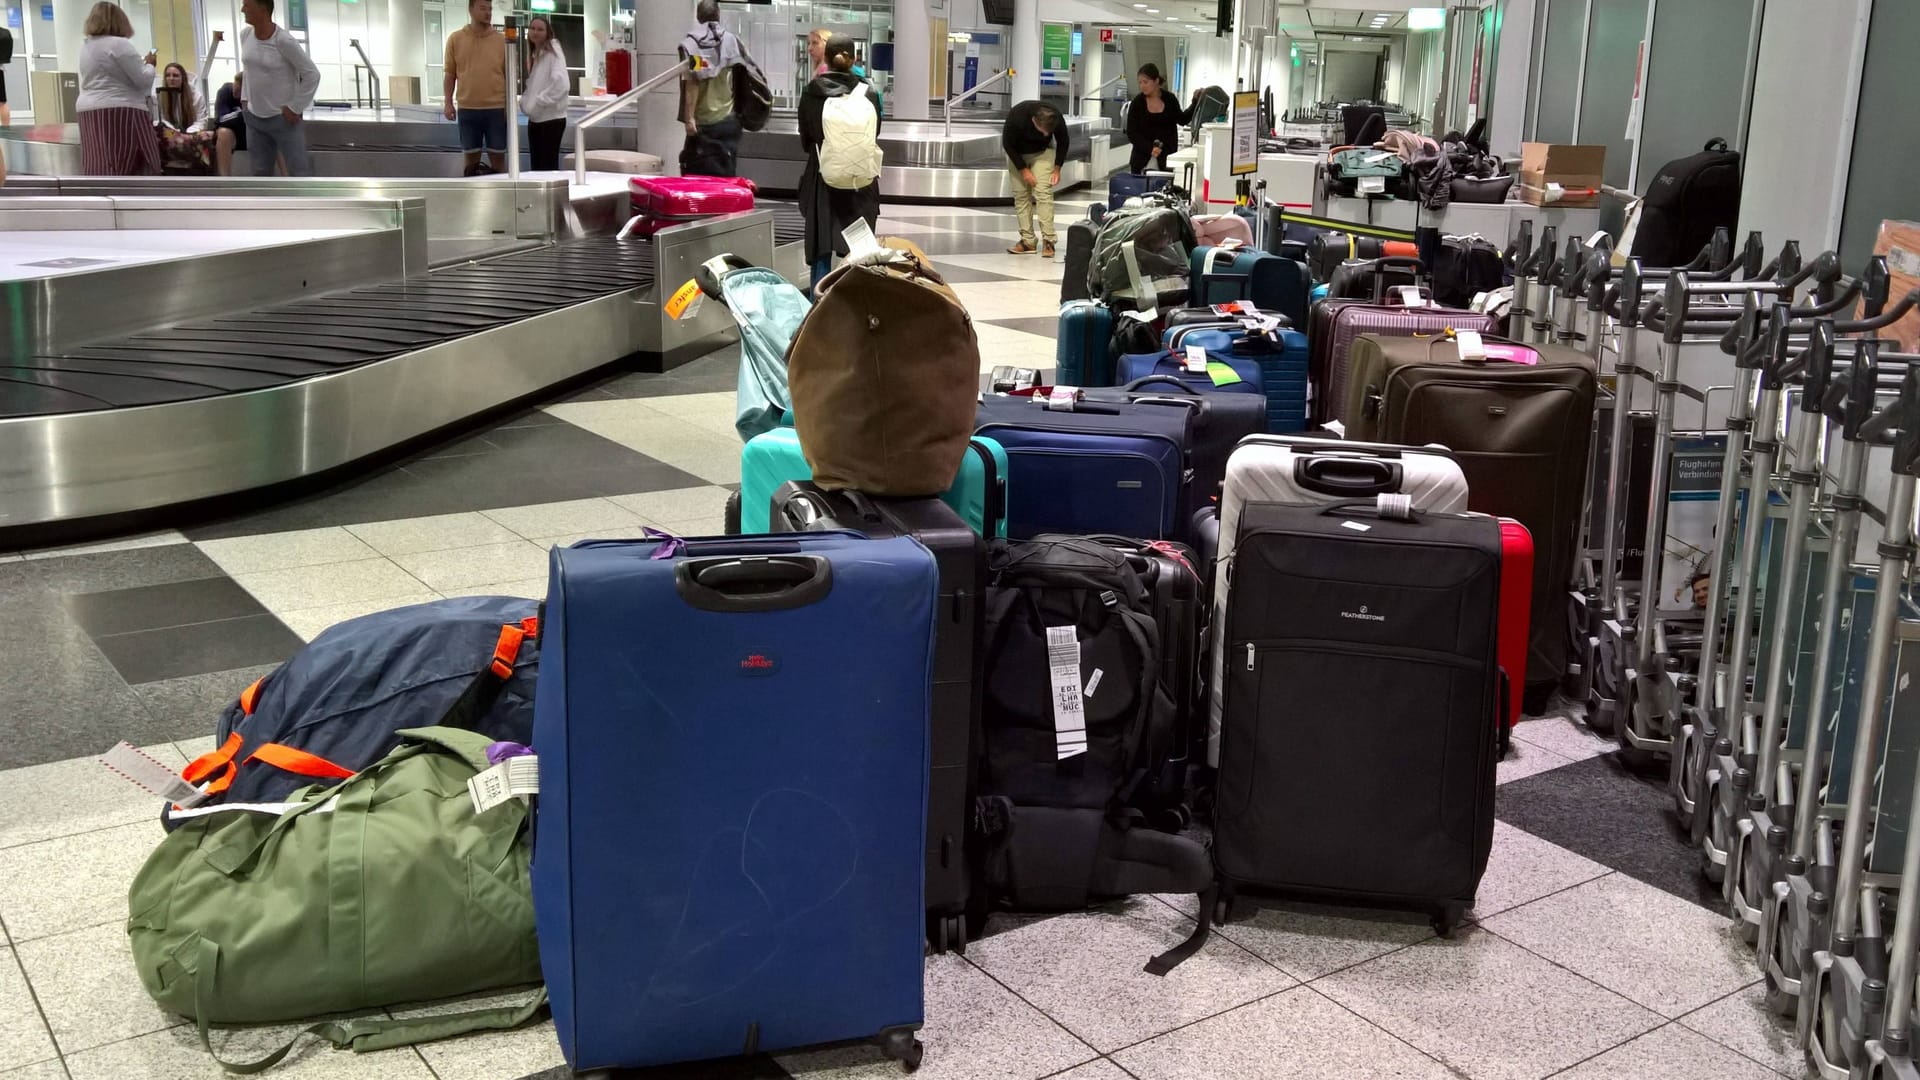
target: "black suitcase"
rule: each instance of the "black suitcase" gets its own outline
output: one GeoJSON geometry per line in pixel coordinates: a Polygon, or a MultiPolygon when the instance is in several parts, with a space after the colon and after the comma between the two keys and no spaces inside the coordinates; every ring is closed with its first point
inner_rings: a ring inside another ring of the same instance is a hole
{"type": "Polygon", "coordinates": [[[1098,226],[1089,220],[1083,219],[1071,223],[1067,228],[1062,262],[1063,272],[1060,300],[1063,304],[1069,301],[1091,299],[1092,295],[1089,285],[1089,272],[1098,226]]]}
{"type": "Polygon", "coordinates": [[[925,900],[928,916],[928,939],[935,952],[964,951],[968,907],[976,901],[972,885],[969,838],[979,743],[981,664],[984,655],[982,601],[986,578],[986,548],[980,536],[941,498],[880,499],[849,491],[826,491],[805,480],[784,483],[773,495],[770,519],[772,532],[853,530],[877,539],[910,533],[933,553],[938,566],[941,596],[933,662],[925,900]]]}
{"type": "Polygon", "coordinates": [[[1150,825],[1163,831],[1178,832],[1190,823],[1192,815],[1188,797],[1190,768],[1205,759],[1194,755],[1196,745],[1204,755],[1206,695],[1201,678],[1201,634],[1208,621],[1206,607],[1210,593],[1199,561],[1192,548],[1173,542],[1148,542],[1126,537],[1099,535],[1089,538],[1124,552],[1150,594],[1153,618],[1159,633],[1161,684],[1173,702],[1171,753],[1147,776],[1131,803],[1146,814],[1150,825]]]}
{"type": "Polygon", "coordinates": [[[1090,388],[1083,391],[1083,400],[1094,405],[1147,404],[1186,409],[1192,416],[1188,427],[1190,478],[1181,519],[1184,524],[1197,509],[1217,503],[1228,457],[1245,436],[1267,432],[1267,401],[1263,395],[1198,392],[1170,375],[1146,375],[1120,387],[1090,388]]]}
{"type": "Polygon", "coordinates": [[[1228,916],[1236,891],[1263,890],[1431,910],[1442,934],[1456,926],[1473,900],[1491,845],[1501,690],[1496,648],[1502,542],[1499,521],[1487,515],[1415,512],[1408,521],[1383,517],[1367,502],[1308,508],[1253,502],[1240,517],[1225,634],[1228,658],[1214,819],[1214,854],[1228,916]]]}

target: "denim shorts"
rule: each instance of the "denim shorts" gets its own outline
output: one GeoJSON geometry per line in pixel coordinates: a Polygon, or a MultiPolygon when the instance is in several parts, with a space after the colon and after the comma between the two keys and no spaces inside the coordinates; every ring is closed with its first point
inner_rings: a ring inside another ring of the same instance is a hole
{"type": "Polygon", "coordinates": [[[502,108],[490,109],[461,109],[456,111],[462,149],[468,153],[484,150],[503,153],[507,150],[506,110],[502,108]]]}

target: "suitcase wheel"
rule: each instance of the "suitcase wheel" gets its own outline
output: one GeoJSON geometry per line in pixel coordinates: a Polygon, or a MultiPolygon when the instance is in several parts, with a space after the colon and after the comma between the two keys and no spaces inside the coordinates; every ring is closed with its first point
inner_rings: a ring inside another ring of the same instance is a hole
{"type": "Polygon", "coordinates": [[[912,1029],[898,1028],[882,1032],[878,1039],[881,1050],[887,1058],[900,1061],[907,1072],[916,1072],[922,1063],[924,1048],[912,1029]]]}
{"type": "Polygon", "coordinates": [[[1464,919],[1466,909],[1464,905],[1455,904],[1441,908],[1434,916],[1432,924],[1437,935],[1442,938],[1451,938],[1454,931],[1464,919]]]}
{"type": "Polygon", "coordinates": [[[970,921],[964,914],[949,915],[930,915],[928,921],[928,942],[932,953],[937,955],[952,952],[963,955],[968,938],[968,925],[970,921]]]}
{"type": "Polygon", "coordinates": [[[741,501],[742,497],[740,491],[734,491],[729,496],[725,505],[723,530],[725,535],[736,536],[741,534],[741,522],[742,518],[741,501]]]}

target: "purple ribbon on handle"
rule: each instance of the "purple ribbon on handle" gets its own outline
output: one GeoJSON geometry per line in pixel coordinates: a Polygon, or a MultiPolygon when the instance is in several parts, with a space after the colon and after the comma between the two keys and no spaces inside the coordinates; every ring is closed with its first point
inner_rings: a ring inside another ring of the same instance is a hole
{"type": "Polygon", "coordinates": [[[654,560],[670,559],[683,554],[688,545],[684,539],[674,534],[647,526],[643,531],[644,538],[662,541],[650,557],[654,560]]]}
{"type": "Polygon", "coordinates": [[[490,765],[496,765],[510,758],[526,756],[533,754],[532,748],[523,744],[507,741],[490,743],[485,754],[490,765]]]}

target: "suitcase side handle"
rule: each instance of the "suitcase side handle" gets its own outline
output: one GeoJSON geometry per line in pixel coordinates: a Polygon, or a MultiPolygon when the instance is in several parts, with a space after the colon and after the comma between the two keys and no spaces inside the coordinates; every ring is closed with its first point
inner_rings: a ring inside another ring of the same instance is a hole
{"type": "Polygon", "coordinates": [[[1374,457],[1331,456],[1327,457],[1310,456],[1297,459],[1294,464],[1294,480],[1301,488],[1321,494],[1343,498],[1357,498],[1399,491],[1405,474],[1400,462],[1374,457]]]}
{"type": "Polygon", "coordinates": [[[730,613],[762,612],[795,608],[818,602],[832,590],[832,563],[822,556],[745,556],[681,560],[675,567],[675,589],[685,602],[701,610],[730,613]]]}

